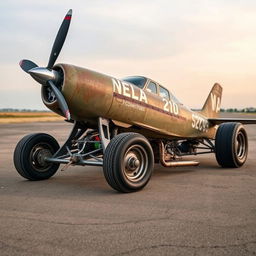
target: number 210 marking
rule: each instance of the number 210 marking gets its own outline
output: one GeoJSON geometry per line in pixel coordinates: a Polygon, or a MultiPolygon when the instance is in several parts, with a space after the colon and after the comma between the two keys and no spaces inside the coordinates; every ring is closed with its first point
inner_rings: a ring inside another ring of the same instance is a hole
{"type": "Polygon", "coordinates": [[[164,98],[161,100],[163,100],[165,104],[164,105],[164,111],[166,111],[176,115],[178,115],[179,111],[178,105],[174,102],[170,100],[169,102],[168,100],[164,98]]]}

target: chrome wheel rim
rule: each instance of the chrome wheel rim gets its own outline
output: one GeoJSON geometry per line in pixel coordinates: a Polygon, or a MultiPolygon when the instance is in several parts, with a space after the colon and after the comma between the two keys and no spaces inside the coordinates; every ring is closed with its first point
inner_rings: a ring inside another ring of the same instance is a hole
{"type": "Polygon", "coordinates": [[[247,146],[245,134],[243,132],[239,131],[238,135],[237,133],[235,148],[235,151],[237,156],[239,160],[243,160],[246,156],[247,152],[247,146]]]}
{"type": "Polygon", "coordinates": [[[128,148],[128,149],[125,154],[124,159],[124,165],[123,163],[124,169],[124,174],[127,179],[131,182],[140,182],[145,176],[147,172],[148,166],[148,156],[146,150],[141,145],[135,144],[128,148]]]}
{"type": "Polygon", "coordinates": [[[52,156],[53,148],[47,143],[39,143],[41,144],[36,144],[32,149],[30,153],[30,162],[35,170],[39,172],[46,172],[52,164],[44,160],[48,157],[50,157],[52,156]]]}

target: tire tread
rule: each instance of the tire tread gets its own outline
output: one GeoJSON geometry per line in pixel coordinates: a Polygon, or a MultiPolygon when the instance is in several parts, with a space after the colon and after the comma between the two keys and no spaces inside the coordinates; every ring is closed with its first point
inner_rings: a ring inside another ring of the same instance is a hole
{"type": "Polygon", "coordinates": [[[121,149],[124,143],[137,136],[142,138],[146,141],[146,138],[140,134],[131,132],[126,132],[128,133],[123,133],[119,134],[112,139],[107,147],[104,155],[103,168],[104,175],[108,184],[114,189],[120,192],[128,193],[129,192],[133,192],[143,188],[147,183],[148,181],[141,187],[139,189],[137,188],[133,188],[129,187],[121,180],[117,171],[115,170],[117,169],[116,165],[119,159],[118,160],[119,156],[118,153],[121,149]]]}
{"type": "Polygon", "coordinates": [[[24,158],[26,154],[28,149],[27,148],[31,142],[32,141],[37,137],[43,136],[48,139],[53,143],[57,150],[58,147],[59,149],[59,145],[55,139],[51,136],[45,133],[35,133],[24,136],[18,143],[14,151],[13,159],[14,165],[18,173],[23,177],[29,180],[33,181],[38,180],[47,179],[54,175],[58,168],[59,164],[55,164],[54,166],[54,170],[53,170],[47,175],[37,175],[30,170],[26,168],[25,163],[25,162],[29,160],[24,158]]]}

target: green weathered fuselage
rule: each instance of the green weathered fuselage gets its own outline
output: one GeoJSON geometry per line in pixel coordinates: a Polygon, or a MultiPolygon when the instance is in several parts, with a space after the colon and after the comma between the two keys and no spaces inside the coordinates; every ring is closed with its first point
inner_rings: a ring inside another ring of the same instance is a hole
{"type": "MultiPolygon", "coordinates": [[[[98,116],[112,120],[117,125],[127,129],[136,128],[143,128],[139,131],[144,134],[150,133],[150,136],[169,138],[214,138],[216,130],[215,127],[211,126],[206,117],[199,113],[192,111],[179,102],[172,96],[168,99],[139,88],[134,85],[100,73],[71,65],[64,64],[60,64],[55,67],[63,69],[64,79],[62,87],[62,92],[66,100],[69,107],[72,119],[79,121],[85,121],[92,125],[96,124],[98,116]]],[[[61,115],[56,102],[50,103],[46,101],[43,96],[43,101],[48,108],[61,115]]]]}

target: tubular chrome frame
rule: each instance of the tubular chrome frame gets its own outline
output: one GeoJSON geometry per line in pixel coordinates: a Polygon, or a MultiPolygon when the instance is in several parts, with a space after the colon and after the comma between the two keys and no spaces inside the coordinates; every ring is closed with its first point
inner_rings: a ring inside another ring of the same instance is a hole
{"type": "Polygon", "coordinates": [[[83,166],[87,165],[96,166],[103,166],[103,152],[104,150],[100,141],[90,139],[93,137],[98,136],[102,137],[97,130],[92,129],[88,128],[85,124],[75,121],[73,127],[67,140],[53,156],[45,159],[47,161],[53,163],[66,164],[67,166],[72,165],[79,165],[83,166]],[[97,143],[99,148],[90,147],[91,144],[96,144],[97,143]],[[89,149],[85,150],[85,146],[89,145],[89,149]]]}
{"type": "MultiPolygon", "coordinates": [[[[109,120],[98,117],[98,129],[92,129],[88,127],[84,123],[75,121],[72,129],[67,140],[52,157],[45,158],[45,161],[53,163],[66,164],[66,168],[70,165],[79,165],[83,166],[87,165],[92,166],[103,166],[103,158],[106,148],[112,137],[116,135],[117,133],[116,129],[113,129],[113,135],[109,126],[109,120]],[[100,141],[91,139],[96,136],[100,136],[100,141]],[[88,146],[86,150],[87,145],[97,144],[97,148],[88,146]]],[[[159,140],[160,161],[164,167],[198,165],[200,162],[192,161],[182,161],[181,157],[185,156],[202,154],[213,153],[215,152],[214,143],[208,139],[199,139],[190,142],[194,143],[193,150],[192,152],[184,153],[179,150],[177,144],[179,141],[165,141],[159,140]],[[169,144],[173,153],[173,159],[166,160],[165,157],[169,144]]]]}

